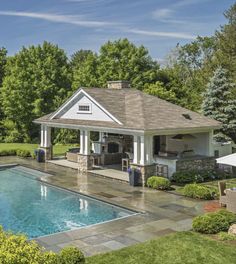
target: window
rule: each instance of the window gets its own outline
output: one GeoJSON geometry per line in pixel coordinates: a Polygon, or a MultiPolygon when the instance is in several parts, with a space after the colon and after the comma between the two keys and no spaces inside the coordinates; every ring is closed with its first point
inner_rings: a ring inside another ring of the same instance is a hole
{"type": "Polygon", "coordinates": [[[91,113],[91,105],[89,104],[79,104],[78,109],[78,113],[91,113]]]}

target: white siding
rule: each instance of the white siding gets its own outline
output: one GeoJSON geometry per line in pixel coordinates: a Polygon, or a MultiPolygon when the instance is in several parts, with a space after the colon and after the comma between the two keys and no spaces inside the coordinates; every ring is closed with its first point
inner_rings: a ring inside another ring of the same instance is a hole
{"type": "Polygon", "coordinates": [[[106,121],[112,121],[114,122],[111,117],[108,116],[99,106],[92,102],[89,98],[84,95],[82,95],[82,97],[73,105],[63,114],[62,115],[60,118],[67,119],[87,120],[106,121]],[[78,105],[80,104],[90,104],[92,109],[91,113],[78,113],[78,105]]]}

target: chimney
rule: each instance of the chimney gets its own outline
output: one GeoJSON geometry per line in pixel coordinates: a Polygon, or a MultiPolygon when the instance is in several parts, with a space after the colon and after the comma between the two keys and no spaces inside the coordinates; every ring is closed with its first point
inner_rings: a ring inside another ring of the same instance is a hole
{"type": "Polygon", "coordinates": [[[119,80],[117,81],[108,81],[108,89],[119,89],[130,88],[130,83],[129,81],[119,80]]]}

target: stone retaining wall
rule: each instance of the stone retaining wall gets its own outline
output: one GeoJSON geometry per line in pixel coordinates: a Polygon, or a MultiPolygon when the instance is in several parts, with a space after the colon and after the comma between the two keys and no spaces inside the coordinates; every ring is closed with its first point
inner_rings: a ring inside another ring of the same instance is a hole
{"type": "Polygon", "coordinates": [[[176,171],[191,170],[214,170],[215,168],[215,158],[213,157],[204,157],[206,158],[202,158],[196,159],[198,158],[193,159],[177,160],[176,163],[176,171]]]}

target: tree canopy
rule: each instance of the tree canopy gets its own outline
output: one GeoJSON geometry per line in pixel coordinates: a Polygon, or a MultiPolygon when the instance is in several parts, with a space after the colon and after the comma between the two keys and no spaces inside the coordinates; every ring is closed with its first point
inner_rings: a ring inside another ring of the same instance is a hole
{"type": "Polygon", "coordinates": [[[4,123],[6,127],[6,141],[30,141],[36,136],[38,129],[36,129],[32,121],[38,117],[53,111],[62,103],[70,88],[69,69],[66,55],[64,51],[58,48],[58,46],[45,42],[41,45],[35,46],[31,46],[28,48],[23,47],[21,51],[14,56],[8,58],[6,65],[6,75],[4,79],[1,94],[2,109],[4,116],[4,123]]]}

